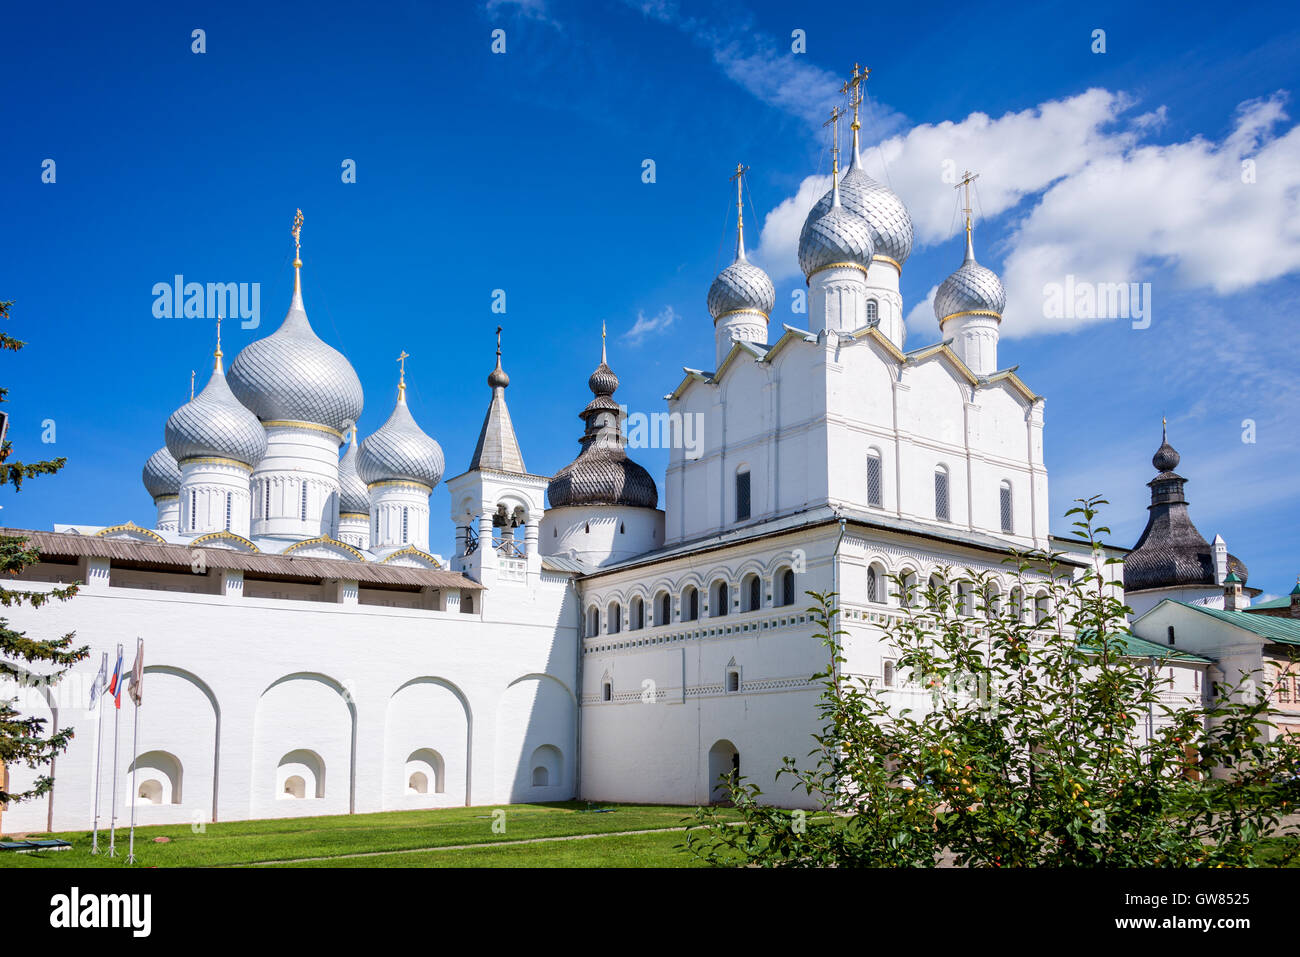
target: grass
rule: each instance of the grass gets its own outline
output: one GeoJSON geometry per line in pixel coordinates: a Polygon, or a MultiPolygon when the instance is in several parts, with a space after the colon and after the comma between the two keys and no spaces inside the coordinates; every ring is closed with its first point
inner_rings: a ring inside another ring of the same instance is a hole
{"type": "MultiPolygon", "coordinates": [[[[673,848],[684,840],[681,831],[611,836],[614,831],[659,831],[683,827],[692,809],[686,807],[646,805],[600,805],[607,813],[590,813],[585,802],[567,802],[552,804],[528,804],[216,823],[196,833],[189,824],[136,827],[137,867],[196,867],[271,864],[320,857],[293,866],[405,867],[486,866],[686,866],[695,862],[690,854],[673,848]],[[607,835],[579,840],[518,844],[532,839],[574,837],[583,835],[607,835]],[[388,851],[413,852],[363,857],[342,857],[388,851]],[[458,845],[497,845],[434,851],[428,848],[453,848],[458,845]],[[155,837],[168,837],[168,843],[155,843],[155,837]]],[[[119,827],[117,835],[118,858],[90,854],[90,831],[40,835],[71,841],[72,851],[0,855],[0,867],[124,867],[128,831],[119,827]]],[[[101,852],[107,849],[107,832],[100,831],[101,852]]],[[[725,819],[734,819],[734,812],[722,811],[725,819]]]]}

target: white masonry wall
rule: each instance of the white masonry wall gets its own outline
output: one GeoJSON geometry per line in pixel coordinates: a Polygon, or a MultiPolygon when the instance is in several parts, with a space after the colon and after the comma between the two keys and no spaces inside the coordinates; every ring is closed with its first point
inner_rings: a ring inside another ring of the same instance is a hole
{"type": "MultiPolygon", "coordinates": [[[[90,682],[106,650],[112,659],[120,641],[129,670],[139,635],[145,642],[144,706],[140,713],[141,785],[156,780],[175,802],[137,806],[137,823],[148,824],[377,811],[386,809],[569,799],[575,793],[576,717],[575,601],[571,585],[552,577],[531,591],[502,589],[476,599],[476,614],[269,598],[157,591],[144,587],[110,587],[100,577],[69,601],[9,611],[12,626],[45,637],[73,631],[90,647],[91,655],[56,687],[22,689],[24,710],[77,729],[72,745],[56,762],[56,786],[47,798],[9,807],[0,818],[4,833],[90,828],[97,725],[86,709],[90,682]],[[411,775],[419,770],[430,781],[426,794],[408,794],[411,775]],[[290,777],[306,781],[304,798],[284,796],[290,777]],[[549,769],[545,786],[532,786],[538,766],[549,769]]],[[[119,822],[129,818],[132,704],[124,694],[120,715],[117,801],[119,822]]],[[[101,822],[108,822],[113,732],[111,699],[105,724],[101,822]]],[[[20,766],[7,768],[14,791],[26,788],[36,773],[20,766]]]]}

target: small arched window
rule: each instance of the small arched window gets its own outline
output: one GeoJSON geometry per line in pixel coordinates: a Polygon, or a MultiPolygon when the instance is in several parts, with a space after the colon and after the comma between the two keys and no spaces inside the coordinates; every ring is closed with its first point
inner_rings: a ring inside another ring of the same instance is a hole
{"type": "Polygon", "coordinates": [[[899,606],[905,608],[913,607],[917,580],[915,572],[906,568],[899,577],[899,606]]]}
{"type": "Polygon", "coordinates": [[[1009,615],[1013,620],[1018,621],[1023,620],[1024,610],[1024,592],[1019,586],[1012,588],[1009,605],[1009,615]]]}
{"type": "Polygon", "coordinates": [[[736,509],[736,522],[748,520],[751,515],[751,480],[749,466],[741,466],[737,471],[735,479],[736,509]]]}
{"type": "Polygon", "coordinates": [[[232,512],[233,500],[231,492],[227,492],[226,496],[225,511],[225,530],[230,531],[232,524],[232,512]]]}
{"type": "Polygon", "coordinates": [[[656,625],[665,625],[671,623],[671,597],[669,593],[663,591],[658,598],[658,611],[656,625]]]}
{"type": "Polygon", "coordinates": [[[1036,595],[1034,600],[1035,618],[1036,623],[1045,621],[1049,613],[1049,606],[1048,597],[1045,592],[1041,592],[1036,595]]]}
{"type": "Polygon", "coordinates": [[[711,587],[710,603],[711,607],[711,617],[725,616],[729,612],[730,597],[728,585],[725,581],[720,580],[711,587]]]}
{"type": "Polygon", "coordinates": [[[761,580],[757,574],[749,574],[742,584],[742,593],[745,597],[745,611],[755,611],[761,609],[761,580]]]}
{"type": "Polygon", "coordinates": [[[699,593],[697,588],[693,586],[689,586],[683,594],[682,603],[682,612],[683,620],[688,620],[693,621],[698,620],[699,614],[699,593]]]}
{"type": "Polygon", "coordinates": [[[409,510],[407,507],[403,507],[402,512],[402,543],[405,544],[409,542],[409,510]]]}
{"type": "Polygon", "coordinates": [[[942,593],[944,586],[944,582],[938,575],[929,577],[927,590],[931,593],[929,597],[929,606],[931,611],[937,611],[941,608],[943,601],[943,597],[942,593]]]}
{"type": "Polygon", "coordinates": [[[592,606],[588,611],[587,622],[587,636],[596,636],[599,632],[599,611],[596,606],[592,606]]]}
{"type": "Polygon", "coordinates": [[[869,449],[867,456],[867,502],[869,506],[878,508],[883,507],[883,464],[880,452],[875,449],[869,449]]]}
{"type": "Polygon", "coordinates": [[[630,607],[630,629],[637,630],[644,628],[645,624],[645,611],[643,599],[638,596],[633,598],[630,607]]]}
{"type": "Polygon", "coordinates": [[[949,476],[947,469],[939,465],[934,472],[935,516],[937,520],[946,522],[951,521],[950,513],[949,476]]]}
{"type": "Polygon", "coordinates": [[[1010,534],[1014,533],[1014,521],[1012,488],[1009,481],[1003,480],[1000,486],[1000,526],[1003,533],[1010,534]]]}
{"type": "Polygon", "coordinates": [[[884,576],[883,569],[875,564],[868,566],[867,575],[867,600],[872,603],[883,604],[885,600],[884,593],[884,576]]]}
{"type": "Polygon", "coordinates": [[[305,522],[307,518],[307,508],[308,490],[306,481],[304,481],[301,488],[300,505],[300,519],[305,522]]]}
{"type": "Polygon", "coordinates": [[[197,494],[196,490],[191,489],[190,504],[189,526],[190,530],[196,530],[197,494]]]}
{"type": "Polygon", "coordinates": [[[878,320],[879,312],[878,300],[873,298],[866,301],[866,319],[869,324],[878,320]]]}
{"type": "Polygon", "coordinates": [[[883,664],[883,682],[886,687],[894,687],[896,683],[896,666],[894,661],[890,660],[885,660],[883,664]]]}
{"type": "Polygon", "coordinates": [[[727,671],[727,680],[726,689],[728,693],[735,693],[740,691],[740,677],[738,669],[732,668],[727,671]]]}
{"type": "Polygon", "coordinates": [[[793,569],[787,568],[778,573],[780,602],[781,606],[789,606],[794,604],[795,596],[795,579],[793,569]]]}
{"type": "Polygon", "coordinates": [[[612,683],[608,680],[603,681],[602,694],[602,700],[608,702],[612,700],[612,683]]]}
{"type": "Polygon", "coordinates": [[[621,632],[622,619],[621,606],[617,601],[610,603],[607,610],[607,619],[606,626],[608,634],[617,634],[621,632]]]}

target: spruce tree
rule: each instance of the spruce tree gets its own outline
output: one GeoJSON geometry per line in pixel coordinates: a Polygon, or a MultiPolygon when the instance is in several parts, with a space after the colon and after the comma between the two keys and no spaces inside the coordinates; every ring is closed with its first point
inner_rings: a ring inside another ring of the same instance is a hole
{"type": "MultiPolygon", "coordinates": [[[[87,657],[88,647],[73,648],[74,633],[51,639],[33,638],[10,627],[7,619],[0,617],[0,681],[14,681],[26,689],[36,682],[53,685],[71,666],[87,657]]],[[[33,769],[48,765],[55,756],[64,751],[74,735],[70,726],[47,733],[45,718],[25,716],[18,710],[20,699],[0,700],[0,760],[6,768],[20,762],[33,769]]],[[[6,438],[0,448],[0,486],[10,484],[19,491],[25,479],[57,473],[67,463],[64,457],[29,463],[10,461],[12,443],[6,438]]],[[[39,561],[39,553],[21,536],[0,535],[0,571],[12,579],[24,568],[39,561]]],[[[65,600],[77,593],[77,584],[45,591],[34,592],[0,586],[0,606],[28,605],[36,609],[52,599],[65,600]]],[[[42,774],[28,790],[12,794],[0,776],[0,805],[35,798],[51,790],[53,778],[42,774]]],[[[0,348],[16,352],[27,344],[0,331],[0,348]]],[[[12,301],[0,301],[0,318],[8,318],[12,301]]],[[[6,401],[7,389],[0,387],[0,402],[6,401]]]]}

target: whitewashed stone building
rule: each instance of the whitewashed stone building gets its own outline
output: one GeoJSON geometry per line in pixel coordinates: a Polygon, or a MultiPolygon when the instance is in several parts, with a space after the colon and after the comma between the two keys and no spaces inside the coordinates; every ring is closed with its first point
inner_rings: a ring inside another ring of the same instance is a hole
{"type": "MultiPolygon", "coordinates": [[[[101,739],[85,699],[102,654],[144,638],[147,664],[138,755],[125,720],[116,764],[118,817],[132,801],[142,824],[568,799],[697,803],[714,799],[719,775],[737,769],[778,805],[797,806],[808,800],[772,779],[784,756],[808,752],[826,649],[812,633],[806,591],[839,592],[848,672],[896,685],[882,626],[901,610],[891,574],[922,586],[962,567],[995,573],[1014,613],[1048,613],[1038,591],[1018,592],[1007,558],[1016,550],[1065,548],[1082,568],[1092,556],[1050,533],[1043,399],[997,357],[1004,292],[998,277],[976,262],[969,210],[962,260],[935,297],[939,342],[908,350],[898,281],[912,248],[912,222],[900,199],[861,168],[856,117],[850,167],[808,215],[798,249],[809,292],[809,327],[772,326],[773,283],[746,255],[740,221],[735,256],[706,296],[714,327],[713,370],[690,369],[667,397],[669,423],[697,425],[698,444],[675,442],[662,487],[628,456],[617,378],[605,353],[590,379],[580,454],[554,477],[529,473],[509,415],[499,341],[482,431],[468,469],[448,480],[456,554],[430,554],[429,494],[445,473],[442,449],[411,417],[402,376],[390,418],[357,445],[363,390],[346,358],[317,338],[307,318],[297,257],[292,303],[281,327],[242,350],[225,375],[219,342],[208,386],[166,421],[166,445],[147,461],[143,479],[157,509],[152,529],[130,523],[26,533],[43,557],[24,577],[33,589],[84,581],[75,599],[9,612],[13,625],[45,636],[75,631],[92,655],[58,685],[21,688],[24,709],[78,733],[53,769],[56,785],[48,799],[3,810],[4,832],[89,827],[97,763],[107,792],[114,769],[111,719],[101,739]]],[[[37,772],[9,766],[10,789],[21,790],[37,772]]]]}

